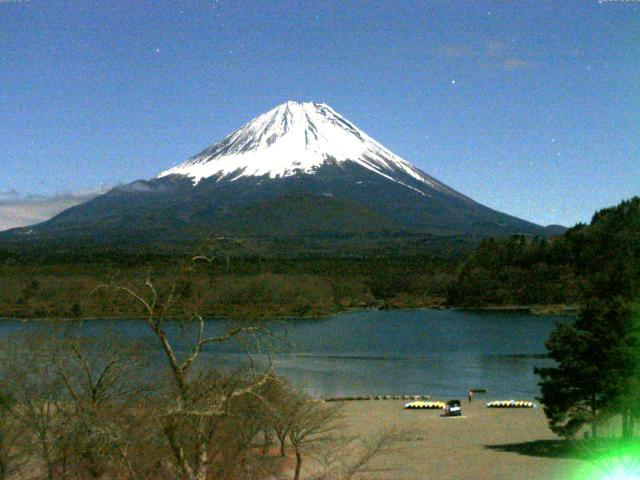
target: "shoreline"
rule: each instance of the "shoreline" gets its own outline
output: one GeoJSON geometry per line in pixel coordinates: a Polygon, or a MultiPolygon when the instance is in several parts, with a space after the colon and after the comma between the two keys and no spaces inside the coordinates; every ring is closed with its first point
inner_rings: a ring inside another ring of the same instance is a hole
{"type": "MultiPolygon", "coordinates": [[[[266,321],[271,320],[298,320],[321,319],[343,314],[355,312],[413,310],[447,310],[467,312],[494,313],[524,313],[539,316],[576,316],[579,311],[579,306],[571,305],[515,305],[493,306],[452,306],[444,305],[422,306],[390,307],[385,305],[380,307],[358,307],[342,309],[335,312],[304,315],[300,316],[292,315],[264,316],[205,316],[205,321],[213,321],[217,320],[224,321],[235,320],[239,321],[254,320],[266,321]]],[[[63,317],[46,317],[32,318],[4,316],[0,315],[0,321],[39,322],[55,322],[64,323],[105,320],[135,320],[144,321],[145,317],[139,316],[112,316],[75,318],[63,317]]],[[[185,319],[175,318],[168,318],[167,321],[182,321],[185,319]]]]}
{"type": "Polygon", "coordinates": [[[575,305],[507,305],[503,306],[488,306],[466,307],[447,307],[447,309],[466,311],[472,312],[476,311],[483,312],[501,312],[524,313],[528,313],[534,315],[561,315],[574,316],[578,314],[580,306],[575,305]]]}

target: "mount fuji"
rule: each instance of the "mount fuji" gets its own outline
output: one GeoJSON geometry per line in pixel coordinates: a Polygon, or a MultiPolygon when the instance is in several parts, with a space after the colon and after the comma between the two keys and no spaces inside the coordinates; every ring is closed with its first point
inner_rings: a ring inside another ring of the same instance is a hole
{"type": "Polygon", "coordinates": [[[546,235],[543,227],[491,209],[476,202],[425,173],[364,133],[326,104],[289,101],[253,119],[228,136],[185,161],[149,180],[141,180],[116,188],[83,204],[68,209],[47,222],[1,234],[0,238],[69,239],[107,244],[156,242],[171,243],[189,243],[213,236],[225,235],[248,238],[334,238],[347,236],[394,237],[405,235],[467,235],[480,237],[511,234],[546,235]]]}
{"type": "Polygon", "coordinates": [[[236,180],[243,177],[255,177],[282,178],[300,174],[313,174],[324,165],[332,163],[337,166],[348,162],[359,166],[424,195],[422,191],[404,182],[403,177],[407,175],[435,189],[457,195],[457,193],[419,170],[405,160],[397,156],[346,120],[326,104],[293,102],[289,101],[254,119],[220,142],[211,146],[182,164],[160,174],[158,178],[174,175],[188,176],[196,184],[205,178],[236,180]]]}

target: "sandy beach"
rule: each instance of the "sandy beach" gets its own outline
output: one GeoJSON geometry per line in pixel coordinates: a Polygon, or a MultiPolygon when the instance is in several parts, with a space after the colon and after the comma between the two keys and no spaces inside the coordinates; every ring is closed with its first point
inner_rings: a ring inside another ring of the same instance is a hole
{"type": "Polygon", "coordinates": [[[552,451],[558,438],[547,428],[545,416],[541,408],[529,409],[486,409],[486,401],[492,399],[478,399],[470,403],[463,401],[463,417],[444,418],[441,410],[404,410],[403,405],[407,402],[393,400],[340,402],[344,411],[349,433],[367,435],[391,426],[412,431],[409,441],[399,444],[392,454],[386,455],[375,462],[375,467],[389,470],[374,473],[373,479],[519,479],[568,480],[581,464],[579,460],[554,455],[552,451]]]}

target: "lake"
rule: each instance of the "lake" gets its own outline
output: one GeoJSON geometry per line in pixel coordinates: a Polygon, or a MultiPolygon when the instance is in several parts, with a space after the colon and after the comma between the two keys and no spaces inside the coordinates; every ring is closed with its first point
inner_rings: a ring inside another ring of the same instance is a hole
{"type": "MultiPolygon", "coordinates": [[[[552,365],[551,361],[539,356],[545,353],[544,342],[558,321],[571,321],[566,317],[540,316],[518,313],[426,310],[415,310],[350,312],[319,319],[293,319],[270,322],[269,350],[276,371],[315,396],[335,396],[381,394],[429,394],[435,397],[465,397],[468,388],[487,388],[488,394],[477,398],[518,398],[531,399],[539,393],[538,378],[533,372],[534,367],[552,365]]],[[[93,338],[114,332],[133,340],[142,341],[143,354],[159,362],[163,360],[144,323],[138,320],[94,320],[68,324],[64,328],[76,335],[93,338]]],[[[206,349],[201,359],[204,364],[234,366],[246,358],[242,348],[237,342],[206,349]]],[[[33,332],[55,334],[61,327],[59,323],[4,320],[0,323],[0,335],[33,332]]],[[[196,326],[176,323],[167,326],[180,352],[188,353],[189,339],[196,326]]],[[[210,320],[206,326],[210,333],[221,333],[231,322],[210,320]]]]}

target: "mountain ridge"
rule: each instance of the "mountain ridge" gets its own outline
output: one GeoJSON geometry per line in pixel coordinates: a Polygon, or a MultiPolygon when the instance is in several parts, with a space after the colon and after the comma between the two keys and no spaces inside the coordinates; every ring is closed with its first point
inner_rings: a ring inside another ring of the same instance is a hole
{"type": "Polygon", "coordinates": [[[116,188],[83,204],[65,211],[48,221],[26,229],[10,231],[7,235],[0,234],[0,239],[80,240],[95,243],[195,242],[210,236],[221,235],[264,238],[276,236],[304,237],[342,235],[467,235],[480,237],[516,234],[548,236],[544,227],[486,207],[442,183],[395,154],[360,130],[326,104],[290,101],[254,118],[226,137],[183,162],[149,180],[140,180],[116,188]]]}

